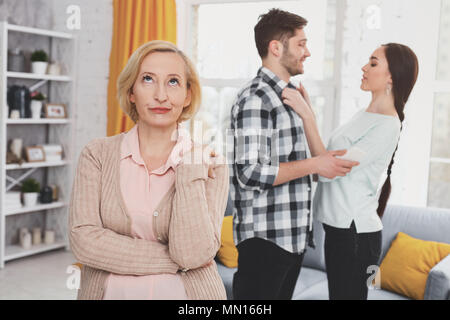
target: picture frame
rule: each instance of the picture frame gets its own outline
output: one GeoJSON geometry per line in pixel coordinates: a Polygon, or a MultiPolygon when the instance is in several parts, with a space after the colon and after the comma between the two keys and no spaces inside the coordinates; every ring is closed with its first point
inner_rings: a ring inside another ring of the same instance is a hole
{"type": "Polygon", "coordinates": [[[45,162],[46,160],[44,148],[41,146],[33,146],[29,147],[25,147],[26,158],[27,162],[45,162]]]}
{"type": "Polygon", "coordinates": [[[66,105],[64,104],[54,104],[46,103],[44,107],[45,117],[45,118],[56,119],[62,119],[67,118],[67,112],[66,105]]]}

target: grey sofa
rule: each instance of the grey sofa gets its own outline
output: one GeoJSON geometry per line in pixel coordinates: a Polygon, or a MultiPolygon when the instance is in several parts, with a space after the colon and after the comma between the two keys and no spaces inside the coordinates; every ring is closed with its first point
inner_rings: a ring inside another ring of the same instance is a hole
{"type": "MultiPolygon", "coordinates": [[[[413,237],[425,240],[442,242],[450,244],[450,210],[429,208],[421,208],[398,206],[388,206],[383,217],[382,248],[381,262],[398,232],[403,232],[413,237]]],[[[297,281],[292,300],[328,300],[328,290],[323,248],[324,238],[323,226],[318,222],[314,222],[316,249],[308,248],[299,277],[297,281]]],[[[450,256],[449,256],[432,269],[428,278],[425,293],[425,299],[450,299],[450,256]]],[[[405,300],[409,298],[395,293],[380,289],[370,289],[368,296],[368,300],[405,300]]],[[[229,268],[218,262],[218,269],[226,288],[228,299],[232,300],[232,281],[235,268],[229,268]]]]}

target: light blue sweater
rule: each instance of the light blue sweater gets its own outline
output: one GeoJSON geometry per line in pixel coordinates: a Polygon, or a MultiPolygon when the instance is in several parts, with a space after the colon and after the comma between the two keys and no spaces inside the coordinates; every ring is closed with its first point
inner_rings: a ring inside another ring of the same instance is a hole
{"type": "Polygon", "coordinates": [[[380,182],[391,160],[399,139],[401,124],[397,117],[368,112],[361,110],[346,124],[339,128],[333,133],[328,146],[327,150],[338,150],[356,147],[365,152],[364,157],[359,161],[360,165],[355,167],[344,177],[337,177],[332,180],[320,177],[313,202],[314,216],[321,222],[337,228],[349,228],[354,219],[357,233],[377,232],[383,229],[382,223],[376,212],[378,205],[380,182]]]}

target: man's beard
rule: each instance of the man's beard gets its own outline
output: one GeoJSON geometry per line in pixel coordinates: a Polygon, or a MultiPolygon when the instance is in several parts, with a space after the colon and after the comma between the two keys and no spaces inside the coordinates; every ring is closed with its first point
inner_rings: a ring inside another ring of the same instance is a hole
{"type": "Polygon", "coordinates": [[[286,70],[290,75],[291,77],[295,76],[299,74],[303,74],[303,70],[299,68],[298,61],[294,55],[290,54],[288,46],[287,48],[283,50],[283,53],[280,62],[281,64],[286,70]]]}

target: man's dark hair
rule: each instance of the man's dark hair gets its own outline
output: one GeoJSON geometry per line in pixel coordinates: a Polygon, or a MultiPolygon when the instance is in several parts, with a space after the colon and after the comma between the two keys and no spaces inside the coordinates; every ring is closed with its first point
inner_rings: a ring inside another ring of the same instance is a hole
{"type": "Polygon", "coordinates": [[[302,17],[295,14],[278,9],[271,9],[267,14],[260,15],[258,22],[254,28],[256,47],[261,58],[265,58],[268,53],[268,48],[270,41],[277,40],[285,43],[285,41],[294,36],[297,29],[301,29],[306,26],[308,21],[302,17]]]}

